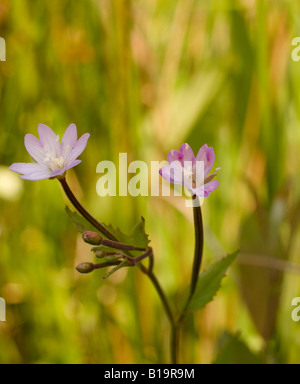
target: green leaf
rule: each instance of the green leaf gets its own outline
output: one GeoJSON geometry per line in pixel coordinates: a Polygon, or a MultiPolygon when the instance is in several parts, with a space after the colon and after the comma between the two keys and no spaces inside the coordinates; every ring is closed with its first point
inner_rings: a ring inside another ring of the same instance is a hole
{"type": "Polygon", "coordinates": [[[213,265],[206,271],[200,275],[195,293],[189,305],[188,310],[194,310],[199,309],[205,307],[208,303],[212,301],[215,296],[220,288],[222,279],[223,279],[229,266],[234,262],[238,254],[238,251],[222,259],[213,265]]]}
{"type": "MultiPolygon", "coordinates": [[[[143,217],[136,225],[133,230],[131,235],[127,235],[121,232],[120,228],[115,228],[110,225],[102,224],[105,228],[113,234],[119,242],[130,245],[134,245],[138,247],[146,248],[150,242],[148,236],[145,232],[145,221],[143,217]]],[[[77,213],[70,210],[67,205],[66,211],[71,220],[76,226],[78,231],[82,234],[87,231],[97,231],[97,229],[84,218],[77,213]]],[[[107,251],[107,247],[102,247],[105,248],[107,251]]]]}
{"type": "Polygon", "coordinates": [[[231,364],[250,364],[254,365],[258,364],[260,365],[264,363],[261,356],[257,355],[249,349],[249,348],[241,338],[239,334],[232,334],[225,331],[221,338],[219,347],[219,351],[217,356],[213,364],[220,364],[224,365],[231,364]]]}
{"type": "Polygon", "coordinates": [[[128,267],[130,266],[127,261],[123,261],[123,262],[115,267],[102,278],[105,279],[106,279],[112,276],[114,273],[123,268],[128,267]]]}
{"type": "Polygon", "coordinates": [[[106,229],[110,231],[118,240],[119,242],[130,245],[134,245],[138,247],[144,248],[148,248],[147,247],[150,241],[149,240],[148,236],[145,232],[145,219],[142,217],[141,219],[136,225],[133,229],[132,233],[131,235],[127,235],[122,232],[119,228],[115,229],[110,225],[104,225],[106,229]]]}
{"type": "Polygon", "coordinates": [[[150,241],[149,242],[149,238],[145,231],[145,220],[142,216],[140,223],[139,221],[135,227],[134,227],[132,235],[133,243],[135,245],[138,247],[145,248],[147,248],[150,241]]]}
{"type": "Polygon", "coordinates": [[[78,231],[83,234],[83,233],[87,231],[91,231],[95,232],[96,230],[94,226],[88,222],[85,218],[81,216],[77,213],[70,210],[68,206],[67,205],[65,209],[68,215],[71,220],[76,226],[78,231]]]}

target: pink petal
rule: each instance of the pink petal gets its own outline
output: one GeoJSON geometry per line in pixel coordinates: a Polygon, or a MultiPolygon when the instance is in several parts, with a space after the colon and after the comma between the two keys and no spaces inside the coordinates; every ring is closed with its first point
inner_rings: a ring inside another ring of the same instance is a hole
{"type": "Polygon", "coordinates": [[[43,163],[45,156],[45,154],[42,146],[39,140],[34,136],[30,134],[27,134],[25,137],[25,146],[28,152],[33,159],[39,163],[43,163]]]}
{"type": "Polygon", "coordinates": [[[53,130],[47,126],[43,124],[39,124],[38,129],[39,134],[40,138],[40,141],[43,147],[46,147],[47,151],[50,152],[54,152],[55,156],[61,155],[60,154],[60,148],[59,137],[55,134],[53,130]]]}
{"type": "Polygon", "coordinates": [[[58,169],[50,173],[49,179],[50,178],[55,178],[55,177],[64,175],[64,174],[66,170],[64,169],[58,169]]]}
{"type": "Polygon", "coordinates": [[[65,168],[65,172],[66,171],[76,166],[82,162],[81,160],[76,160],[74,161],[65,168]]]}
{"type": "Polygon", "coordinates": [[[90,134],[86,133],[78,140],[74,148],[71,150],[69,155],[66,160],[67,160],[68,165],[74,162],[77,158],[84,150],[86,148],[87,142],[90,136],[90,134]]]}
{"type": "Polygon", "coordinates": [[[208,197],[210,193],[214,191],[219,185],[219,183],[217,180],[213,180],[211,181],[200,188],[198,189],[192,189],[193,193],[200,197],[208,197]]]}
{"type": "Polygon", "coordinates": [[[62,169],[58,169],[52,172],[50,176],[50,178],[55,178],[55,177],[64,175],[65,172],[70,169],[76,166],[81,163],[81,160],[76,160],[66,167],[62,169]]]}
{"type": "Polygon", "coordinates": [[[170,165],[171,166],[167,165],[161,168],[159,172],[162,177],[167,181],[170,183],[175,184],[179,184],[184,185],[183,169],[181,165],[177,160],[170,165]]]}
{"type": "Polygon", "coordinates": [[[25,180],[36,181],[40,180],[49,179],[51,174],[51,172],[48,168],[46,172],[46,170],[37,170],[33,172],[20,176],[20,178],[24,179],[25,180]]]}
{"type": "Polygon", "coordinates": [[[214,165],[215,157],[214,151],[212,147],[208,147],[208,146],[206,143],[199,151],[196,157],[196,161],[204,161],[204,169],[205,177],[208,175],[214,165]]]}
{"type": "Polygon", "coordinates": [[[77,141],[77,128],[75,124],[71,124],[67,129],[62,139],[62,140],[61,144],[62,148],[69,145],[71,150],[74,147],[77,141]]]}
{"type": "Polygon", "coordinates": [[[194,165],[195,161],[195,156],[193,151],[191,147],[187,144],[183,144],[180,149],[180,151],[182,154],[183,158],[183,162],[192,162],[194,165]]]}
{"type": "Polygon", "coordinates": [[[168,153],[167,158],[167,159],[170,165],[173,161],[181,161],[183,157],[182,153],[180,151],[172,150],[172,151],[168,153]]]}
{"type": "Polygon", "coordinates": [[[43,171],[43,172],[48,170],[49,169],[45,166],[41,164],[35,163],[14,163],[9,169],[14,172],[22,174],[29,174],[31,173],[43,171]]]}

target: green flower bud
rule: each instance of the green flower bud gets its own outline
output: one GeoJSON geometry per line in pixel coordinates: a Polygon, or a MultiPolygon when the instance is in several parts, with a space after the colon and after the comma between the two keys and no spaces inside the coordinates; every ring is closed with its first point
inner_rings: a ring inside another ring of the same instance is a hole
{"type": "Polygon", "coordinates": [[[92,232],[88,231],[83,234],[83,240],[87,243],[94,245],[101,245],[103,240],[103,237],[99,234],[95,232],[92,232]]]}
{"type": "Polygon", "coordinates": [[[88,274],[94,271],[95,267],[94,264],[90,263],[83,263],[79,265],[76,268],[77,271],[82,274],[88,274]]]}

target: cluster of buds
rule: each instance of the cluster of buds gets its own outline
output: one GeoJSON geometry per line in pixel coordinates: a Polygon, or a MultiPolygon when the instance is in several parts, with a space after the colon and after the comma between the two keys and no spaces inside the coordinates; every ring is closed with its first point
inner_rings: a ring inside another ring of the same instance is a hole
{"type": "Polygon", "coordinates": [[[95,270],[110,267],[115,267],[103,278],[106,278],[110,276],[119,269],[125,267],[133,267],[148,257],[153,257],[153,251],[151,247],[143,248],[106,239],[98,233],[89,231],[83,234],[83,240],[87,243],[93,245],[92,251],[98,259],[103,259],[104,262],[96,264],[84,262],[77,266],[77,271],[83,274],[89,274],[95,270]],[[130,252],[138,252],[143,252],[139,256],[133,257],[130,252]]]}

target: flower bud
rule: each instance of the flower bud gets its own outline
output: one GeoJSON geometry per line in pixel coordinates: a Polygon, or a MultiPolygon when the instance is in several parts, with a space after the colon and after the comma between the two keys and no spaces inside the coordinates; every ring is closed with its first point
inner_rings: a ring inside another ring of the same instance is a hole
{"type": "Polygon", "coordinates": [[[105,258],[106,254],[107,253],[102,250],[97,250],[95,251],[94,252],[96,257],[100,259],[105,258]]]}
{"type": "Polygon", "coordinates": [[[92,232],[88,231],[83,234],[83,240],[87,243],[94,245],[98,245],[102,244],[103,237],[99,234],[95,232],[92,232]]]}
{"type": "Polygon", "coordinates": [[[88,274],[94,271],[95,267],[94,264],[90,263],[83,263],[79,265],[76,268],[76,270],[80,273],[84,274],[88,274]]]}
{"type": "Polygon", "coordinates": [[[108,252],[101,250],[100,251],[99,249],[94,251],[96,257],[100,259],[106,258],[104,259],[110,258],[108,257],[118,256],[119,259],[120,257],[120,253],[118,252],[108,252]]]}

